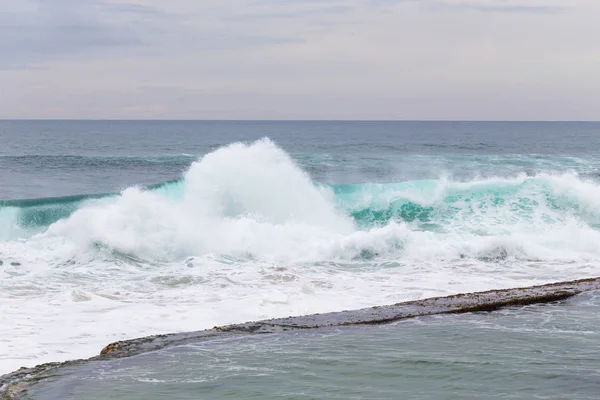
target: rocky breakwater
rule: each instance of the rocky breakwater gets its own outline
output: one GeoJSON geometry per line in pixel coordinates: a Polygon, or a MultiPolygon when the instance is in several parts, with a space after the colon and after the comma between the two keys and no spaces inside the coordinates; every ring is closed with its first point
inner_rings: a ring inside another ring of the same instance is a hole
{"type": "Polygon", "coordinates": [[[515,307],[563,300],[584,292],[600,290],[600,277],[575,281],[561,282],[530,287],[461,294],[399,303],[392,305],[374,307],[356,310],[274,319],[224,326],[202,331],[159,335],[111,343],[101,350],[99,355],[86,360],[77,360],[60,363],[49,363],[30,368],[22,368],[14,372],[0,377],[0,400],[25,398],[29,387],[39,381],[50,378],[58,373],[61,368],[96,362],[114,358],[128,357],[168,347],[194,343],[207,342],[214,338],[262,334],[282,333],[287,331],[356,325],[384,324],[404,319],[432,315],[477,312],[488,312],[507,307],[515,307]]]}

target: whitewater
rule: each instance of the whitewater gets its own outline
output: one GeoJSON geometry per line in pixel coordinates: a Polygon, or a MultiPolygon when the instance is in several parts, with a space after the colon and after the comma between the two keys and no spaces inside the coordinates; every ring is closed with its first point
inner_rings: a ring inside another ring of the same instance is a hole
{"type": "Polygon", "coordinates": [[[518,171],[457,179],[442,172],[435,178],[369,183],[327,183],[314,181],[300,163],[269,138],[221,145],[193,162],[180,178],[151,186],[131,186],[119,193],[0,201],[0,373],[35,364],[93,356],[108,342],[153,334],[198,330],[225,324],[269,318],[358,308],[442,295],[521,286],[600,275],[600,183],[573,170],[518,171]]]}

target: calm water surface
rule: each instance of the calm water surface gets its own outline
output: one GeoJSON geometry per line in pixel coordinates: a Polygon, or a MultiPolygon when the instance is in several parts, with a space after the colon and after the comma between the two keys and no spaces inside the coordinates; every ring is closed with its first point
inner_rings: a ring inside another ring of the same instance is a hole
{"type": "Polygon", "coordinates": [[[600,392],[600,324],[596,316],[600,310],[600,293],[590,293],[556,304],[504,310],[499,312],[430,317],[380,326],[320,330],[290,334],[274,334],[217,340],[196,345],[173,348],[127,359],[95,363],[62,371],[59,376],[38,385],[33,393],[36,399],[196,399],[243,399],[266,398],[297,399],[597,399],[600,392]]]}

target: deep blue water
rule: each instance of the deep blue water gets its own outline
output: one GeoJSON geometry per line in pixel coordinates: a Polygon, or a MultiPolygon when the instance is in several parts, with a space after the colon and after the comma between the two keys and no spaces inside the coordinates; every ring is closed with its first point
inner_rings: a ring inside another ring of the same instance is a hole
{"type": "Polygon", "coordinates": [[[590,122],[428,122],[288,121],[284,122],[240,121],[0,121],[0,200],[49,197],[118,191],[132,185],[155,184],[177,178],[199,157],[219,147],[238,141],[253,141],[267,136],[291,155],[317,181],[337,183],[390,182],[423,178],[438,178],[441,173],[465,177],[476,174],[508,175],[518,172],[578,170],[584,173],[596,173],[596,159],[600,153],[600,123],[590,122]]]}

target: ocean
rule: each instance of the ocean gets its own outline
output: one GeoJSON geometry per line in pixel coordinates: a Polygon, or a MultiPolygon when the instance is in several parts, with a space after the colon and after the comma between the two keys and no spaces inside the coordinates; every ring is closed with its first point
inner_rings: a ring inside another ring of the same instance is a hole
{"type": "Polygon", "coordinates": [[[128,358],[108,360],[63,368],[31,388],[30,397],[41,400],[102,400],[107,399],[152,400],[175,398],[180,400],[213,399],[361,399],[378,400],[401,399],[500,399],[597,400],[600,387],[600,349],[597,345],[600,334],[597,315],[600,305],[598,292],[581,295],[560,304],[537,305],[494,312],[419,318],[386,325],[319,329],[300,332],[217,339],[211,342],[174,347],[128,358]]]}
{"type": "MultiPolygon", "coordinates": [[[[0,375],[24,366],[94,356],[109,342],[154,334],[196,330],[259,319],[351,309],[464,292],[517,287],[600,275],[600,122],[522,122],[148,121],[0,121],[0,375]]],[[[317,334],[291,339],[290,349],[327,343],[317,334]]],[[[454,332],[463,342],[468,337],[456,322],[442,322],[438,332],[454,332]]],[[[356,329],[344,340],[360,342],[361,329],[356,329]]],[[[365,333],[365,339],[400,329],[396,324],[381,333],[365,333]]],[[[594,307],[582,309],[583,315],[595,315],[594,307]]],[[[418,324],[406,330],[420,336],[418,324]]],[[[272,346],[264,341],[255,346],[272,346]]]]}

